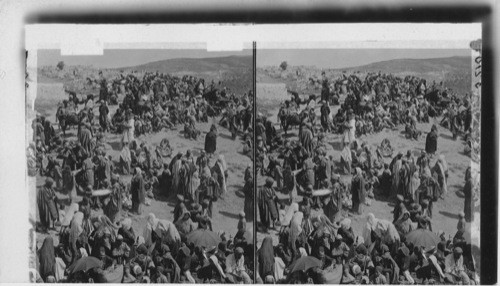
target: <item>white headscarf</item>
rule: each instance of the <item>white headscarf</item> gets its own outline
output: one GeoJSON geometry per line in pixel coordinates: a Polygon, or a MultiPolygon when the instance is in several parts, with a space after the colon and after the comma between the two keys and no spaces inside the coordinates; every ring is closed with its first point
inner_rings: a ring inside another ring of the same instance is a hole
{"type": "Polygon", "coordinates": [[[147,218],[147,226],[144,230],[144,238],[147,246],[152,245],[152,232],[155,231],[162,239],[166,239],[168,244],[176,241],[180,241],[180,235],[177,229],[173,223],[167,220],[163,220],[157,219],[153,213],[150,213],[147,218]]]}

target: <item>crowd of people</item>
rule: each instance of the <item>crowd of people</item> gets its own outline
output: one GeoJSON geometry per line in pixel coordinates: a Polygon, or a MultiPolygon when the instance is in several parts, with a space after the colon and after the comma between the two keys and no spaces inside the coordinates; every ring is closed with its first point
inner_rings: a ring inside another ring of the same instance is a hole
{"type": "Polygon", "coordinates": [[[463,192],[465,197],[463,210],[460,214],[456,233],[445,234],[433,225],[434,203],[444,199],[449,191],[447,184],[449,169],[444,155],[439,153],[438,140],[438,124],[450,130],[454,139],[470,140],[471,116],[470,95],[459,96],[441,83],[428,84],[425,80],[413,76],[399,77],[390,74],[368,73],[363,80],[356,74],[344,75],[330,83],[324,73],[321,100],[312,95],[305,99],[293,92],[291,100],[284,101],[278,114],[278,121],[285,133],[290,126],[298,126],[298,137],[285,136],[277,131],[270,119],[260,113],[256,119],[256,165],[258,176],[265,176],[265,184],[258,189],[259,231],[266,235],[257,253],[258,278],[264,283],[367,284],[467,284],[478,282],[471,252],[470,235],[466,230],[473,219],[472,205],[476,194],[470,167],[465,171],[463,192]],[[436,122],[425,136],[425,149],[416,154],[413,150],[396,151],[387,138],[374,148],[358,138],[388,129],[399,130],[403,125],[407,140],[421,140],[425,133],[417,128],[417,123],[429,123],[436,122]],[[363,209],[375,199],[389,201],[395,204],[392,220],[378,219],[363,209]],[[333,154],[327,154],[327,135],[332,133],[343,134],[339,143],[340,162],[335,162],[333,154]],[[355,233],[351,225],[351,217],[358,217],[367,222],[362,233],[355,233]],[[316,123],[316,102],[319,101],[320,122],[316,123]],[[332,105],[341,105],[336,114],[331,110],[332,105]],[[273,229],[277,237],[270,236],[273,229]]]}
{"type": "Polygon", "coordinates": [[[243,152],[251,157],[253,152],[252,113],[253,93],[237,96],[214,82],[205,87],[205,80],[192,76],[179,77],[146,71],[141,77],[136,71],[110,79],[99,74],[100,91],[98,96],[88,95],[81,99],[72,91],[58,108],[56,116],[59,128],[46,117],[38,115],[33,121],[33,142],[29,145],[27,154],[28,174],[46,182],[35,192],[39,219],[33,227],[39,235],[44,235],[43,245],[38,249],[35,243],[31,250],[37,256],[31,267],[31,280],[41,282],[188,283],[251,283],[253,279],[253,237],[246,225],[246,217],[253,217],[253,173],[250,165],[246,168],[244,180],[245,209],[240,212],[234,233],[217,232],[217,221],[212,221],[214,203],[228,193],[227,178],[229,174],[224,156],[218,153],[217,139],[221,126],[230,130],[234,141],[240,136],[244,145],[243,152]],[[149,141],[149,134],[175,130],[182,125],[181,133],[195,144],[200,144],[202,151],[197,157],[192,150],[175,154],[167,135],[158,145],[149,141]],[[159,218],[153,213],[149,213],[144,231],[133,226],[143,215],[144,206],[160,198],[166,200],[176,200],[173,220],[159,218]],[[197,123],[207,122],[212,117],[213,123],[205,137],[204,143],[197,143],[201,132],[197,123]],[[107,145],[115,146],[120,155],[114,156],[106,149],[107,145]],[[72,127],[76,128],[76,136],[65,134],[72,127]],[[122,138],[112,143],[111,138],[122,138]]]}

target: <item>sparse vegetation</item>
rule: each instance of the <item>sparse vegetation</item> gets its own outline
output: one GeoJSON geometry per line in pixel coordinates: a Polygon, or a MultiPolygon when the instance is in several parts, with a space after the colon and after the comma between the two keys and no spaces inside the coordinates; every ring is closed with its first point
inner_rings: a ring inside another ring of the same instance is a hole
{"type": "Polygon", "coordinates": [[[284,71],[287,69],[288,65],[286,61],[283,61],[280,65],[279,67],[284,71]]]}
{"type": "Polygon", "coordinates": [[[65,65],[64,61],[60,61],[59,63],[58,61],[57,67],[59,70],[63,70],[65,65]]]}

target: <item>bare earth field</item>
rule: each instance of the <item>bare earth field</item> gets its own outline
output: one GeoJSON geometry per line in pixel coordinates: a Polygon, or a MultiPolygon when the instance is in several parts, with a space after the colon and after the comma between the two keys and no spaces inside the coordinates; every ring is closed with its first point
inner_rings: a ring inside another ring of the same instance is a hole
{"type": "MultiPolygon", "coordinates": [[[[218,125],[219,135],[217,141],[217,151],[215,155],[223,154],[228,166],[227,192],[223,198],[214,203],[213,227],[215,232],[226,232],[227,236],[236,234],[237,229],[238,213],[244,209],[244,195],[241,191],[244,184],[244,172],[251,159],[245,155],[241,154],[243,147],[239,139],[232,141],[230,131],[218,125]]],[[[198,156],[204,147],[204,138],[213,122],[218,122],[221,118],[215,118],[206,123],[197,123],[197,127],[202,133],[197,141],[185,139],[179,131],[184,127],[178,126],[178,130],[163,131],[155,134],[144,135],[138,138],[141,141],[146,141],[153,145],[158,145],[163,138],[168,138],[173,149],[174,155],[179,152],[185,153],[187,150],[191,150],[194,156],[198,156]]],[[[150,205],[144,207],[142,216],[131,215],[134,231],[141,236],[146,223],[146,216],[151,212],[155,213],[158,218],[163,219],[173,220],[173,212],[175,201],[164,198],[159,198],[152,200],[150,205]]],[[[55,123],[55,114],[58,102],[62,100],[60,90],[61,84],[52,85],[44,84],[38,86],[38,94],[35,104],[35,110],[42,114],[47,115],[51,122],[55,123]]],[[[30,193],[30,218],[38,220],[38,213],[36,205],[36,188],[44,184],[45,177],[38,176],[36,177],[28,177],[27,185],[30,193]]],[[[115,164],[119,159],[119,143],[122,135],[107,133],[106,138],[106,153],[111,155],[115,164]]],[[[72,128],[67,134],[71,134],[68,138],[72,140],[76,139],[76,129],[72,128]]],[[[36,239],[39,247],[46,235],[38,233],[36,239]]],[[[252,218],[247,218],[247,230],[253,230],[252,218]]],[[[120,176],[124,182],[129,183],[132,178],[128,176],[120,176]]],[[[117,106],[111,106],[111,115],[116,110],[117,106]]],[[[212,165],[216,162],[214,157],[209,164],[212,165]]],[[[57,232],[51,231],[50,235],[55,236],[57,232]]],[[[27,122],[29,130],[32,122],[27,122]]],[[[126,213],[123,213],[124,217],[130,216],[126,213]]],[[[55,126],[56,132],[60,127],[55,126]]]]}
{"type": "MultiPolygon", "coordinates": [[[[433,231],[443,230],[447,236],[454,236],[457,229],[458,213],[464,209],[464,196],[462,190],[465,182],[464,178],[466,169],[471,165],[471,158],[463,154],[464,142],[460,140],[454,141],[450,131],[438,125],[440,118],[435,120],[439,130],[438,147],[438,154],[444,154],[449,167],[448,192],[443,200],[434,202],[432,224],[433,231]]],[[[373,148],[379,145],[384,138],[388,138],[396,153],[401,150],[405,154],[409,150],[416,154],[425,149],[425,136],[430,130],[433,122],[425,124],[418,124],[417,128],[424,133],[418,141],[407,139],[403,135],[404,126],[399,126],[398,131],[387,130],[374,134],[356,139],[361,142],[366,142],[373,148]]],[[[280,133],[281,127],[276,122],[278,110],[282,95],[272,93],[281,90],[280,86],[272,88],[268,82],[262,88],[257,83],[257,97],[258,111],[264,110],[269,120],[276,124],[276,128],[280,133]]],[[[348,214],[352,222],[353,231],[360,236],[366,221],[366,215],[371,212],[378,218],[392,220],[393,203],[383,200],[371,199],[371,205],[365,207],[364,215],[356,215],[348,214]]],[[[340,161],[342,134],[328,134],[326,138],[328,156],[332,155],[336,164],[340,161]]],[[[271,230],[267,233],[257,232],[257,247],[259,247],[264,237],[271,235],[275,244],[278,243],[277,231],[271,230]]],[[[475,209],[475,227],[471,228],[468,223],[468,232],[479,233],[479,210],[475,209]]],[[[298,135],[298,128],[288,132],[288,138],[296,140],[298,135]]],[[[341,180],[351,181],[351,175],[342,175],[341,180]]],[[[259,175],[258,182],[259,187],[264,185],[264,179],[259,175]]],[[[332,113],[336,114],[340,106],[332,106],[332,113]]],[[[287,199],[285,195],[277,192],[279,199],[287,199]]],[[[431,161],[432,167],[437,160],[437,155],[431,161]]],[[[385,158],[385,163],[390,163],[391,158],[385,158]]],[[[319,120],[319,105],[316,111],[319,120]]],[[[480,257],[475,257],[477,264],[480,257]]],[[[313,216],[318,212],[313,211],[313,216]]],[[[298,201],[302,200],[299,195],[298,201]]],[[[474,243],[477,248],[478,242],[474,243]]]]}

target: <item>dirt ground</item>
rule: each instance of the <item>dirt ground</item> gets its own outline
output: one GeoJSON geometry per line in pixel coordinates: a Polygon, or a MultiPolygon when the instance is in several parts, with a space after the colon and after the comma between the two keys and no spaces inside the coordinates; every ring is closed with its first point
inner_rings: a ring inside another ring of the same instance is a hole
{"type": "MultiPolygon", "coordinates": [[[[223,232],[234,237],[237,231],[238,213],[244,209],[244,195],[241,190],[244,184],[244,171],[251,162],[250,158],[242,154],[243,146],[240,139],[232,140],[230,131],[218,125],[219,135],[217,139],[217,150],[215,156],[210,160],[211,167],[219,154],[223,154],[228,166],[227,192],[223,198],[214,203],[213,210],[213,231],[218,232],[223,232]]],[[[186,139],[180,132],[184,126],[177,126],[177,130],[165,130],[155,134],[143,135],[137,139],[157,146],[163,138],[168,138],[174,155],[180,152],[184,153],[189,149],[194,156],[198,156],[204,147],[204,139],[210,128],[212,122],[217,123],[221,118],[209,118],[209,123],[197,123],[197,128],[202,132],[197,141],[186,139]]],[[[151,199],[151,205],[143,207],[143,212],[141,216],[123,213],[124,217],[131,216],[133,223],[133,227],[137,235],[142,235],[146,220],[146,216],[151,212],[156,214],[156,218],[173,220],[173,210],[176,202],[165,198],[151,199]]],[[[45,88],[39,91],[35,105],[35,109],[42,114],[46,114],[51,122],[55,122],[56,103],[61,100],[55,93],[45,92],[51,89],[45,88]]],[[[44,184],[45,177],[38,176],[36,177],[28,177],[28,185],[30,193],[30,218],[38,220],[38,213],[36,205],[36,188],[44,184]]],[[[119,159],[119,143],[122,135],[107,133],[106,138],[106,154],[111,155],[115,164],[119,159]]],[[[37,233],[36,240],[39,247],[40,247],[46,234],[37,233]]],[[[77,131],[74,127],[68,133],[68,139],[75,140],[77,131]]],[[[252,218],[247,218],[247,230],[253,230],[252,218]]],[[[131,175],[127,176],[120,176],[123,181],[127,183],[131,181],[131,175]]],[[[50,231],[50,235],[56,238],[54,244],[58,243],[55,231],[50,231]]],[[[117,107],[113,105],[110,109],[112,116],[117,107]]],[[[59,127],[55,125],[56,133],[59,127]]],[[[99,113],[94,111],[97,116],[99,113]]]]}
{"type": "MultiPolygon", "coordinates": [[[[454,141],[450,131],[438,125],[440,118],[435,120],[439,133],[437,153],[430,162],[433,167],[439,154],[445,155],[449,168],[448,191],[443,198],[434,203],[432,223],[433,231],[443,230],[447,236],[456,234],[458,219],[458,213],[464,210],[464,195],[462,191],[465,182],[464,178],[466,169],[471,165],[471,159],[464,152],[464,142],[460,140],[454,141]]],[[[399,126],[397,130],[385,130],[381,132],[357,138],[360,143],[365,142],[374,148],[380,144],[384,138],[388,138],[397,155],[400,150],[405,154],[409,150],[416,154],[425,149],[425,137],[434,122],[417,124],[418,130],[422,131],[421,137],[417,140],[406,139],[403,132],[405,126],[399,126]]],[[[364,215],[355,215],[348,213],[354,232],[358,235],[362,235],[362,230],[366,222],[366,215],[371,212],[378,218],[392,220],[392,212],[395,203],[382,199],[372,199],[370,205],[365,207],[364,215]]],[[[276,123],[280,100],[268,100],[279,96],[265,93],[257,93],[257,101],[260,105],[267,115],[269,120],[275,123],[277,131],[281,133],[281,127],[276,123]]],[[[327,156],[332,155],[336,164],[340,162],[342,134],[327,134],[326,140],[327,144],[327,156]]],[[[257,232],[257,247],[260,247],[262,240],[269,235],[273,238],[273,243],[278,244],[277,231],[271,230],[267,233],[257,232]]],[[[479,233],[479,211],[475,210],[475,222],[471,231],[471,223],[467,224],[468,231],[465,233],[479,233]]],[[[288,132],[288,138],[297,139],[299,129],[295,128],[288,132]]],[[[351,175],[341,175],[341,179],[345,181],[351,181],[351,175]]],[[[259,175],[258,186],[262,186],[265,180],[259,175]]],[[[332,113],[336,114],[339,106],[331,106],[332,113]]],[[[279,199],[287,199],[286,195],[277,192],[279,199]]],[[[319,125],[319,105],[315,110],[318,116],[317,123],[319,125]]],[[[385,158],[385,163],[390,163],[391,158],[385,158]]],[[[274,90],[268,87],[260,90],[274,90]]],[[[476,263],[479,263],[479,256],[476,256],[476,263]]],[[[296,201],[302,201],[300,195],[296,201]]],[[[312,211],[313,216],[319,212],[312,211]]]]}

